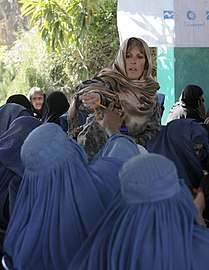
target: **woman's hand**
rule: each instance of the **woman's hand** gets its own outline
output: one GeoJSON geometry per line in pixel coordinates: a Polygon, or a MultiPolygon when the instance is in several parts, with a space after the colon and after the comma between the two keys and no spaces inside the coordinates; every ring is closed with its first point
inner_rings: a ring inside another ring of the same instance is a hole
{"type": "Polygon", "coordinates": [[[106,131],[109,137],[115,134],[120,134],[120,129],[123,122],[125,118],[125,115],[122,115],[122,111],[114,107],[114,103],[110,103],[106,112],[105,113],[103,120],[98,121],[100,124],[106,131]]]}
{"type": "Polygon", "coordinates": [[[199,189],[193,189],[193,199],[194,197],[193,201],[198,210],[198,221],[199,225],[205,226],[206,228],[206,225],[203,218],[203,213],[205,206],[205,199],[203,191],[200,187],[199,189]]]}
{"type": "Polygon", "coordinates": [[[79,99],[82,100],[83,103],[85,107],[91,110],[95,109],[98,105],[94,102],[100,103],[101,102],[101,98],[99,93],[93,91],[89,91],[91,92],[85,93],[79,96],[79,99]]]}

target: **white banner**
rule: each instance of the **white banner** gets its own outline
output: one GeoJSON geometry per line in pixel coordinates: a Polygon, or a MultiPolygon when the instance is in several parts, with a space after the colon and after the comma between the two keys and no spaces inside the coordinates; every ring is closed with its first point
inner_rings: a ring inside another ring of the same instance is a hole
{"type": "Polygon", "coordinates": [[[127,38],[134,36],[144,39],[150,47],[170,46],[181,47],[209,47],[209,1],[203,0],[118,0],[118,4],[117,21],[120,40],[122,42],[127,38]]]}

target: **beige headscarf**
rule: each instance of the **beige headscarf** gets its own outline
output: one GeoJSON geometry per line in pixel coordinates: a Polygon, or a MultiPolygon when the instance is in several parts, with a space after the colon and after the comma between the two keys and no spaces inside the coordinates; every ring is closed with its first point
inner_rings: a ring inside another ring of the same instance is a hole
{"type": "Polygon", "coordinates": [[[150,49],[146,43],[142,39],[138,38],[133,38],[139,41],[144,49],[147,62],[146,64],[146,68],[143,73],[139,80],[132,80],[127,77],[125,65],[125,61],[129,38],[122,44],[119,50],[116,58],[113,64],[111,69],[104,69],[99,73],[98,77],[101,77],[103,81],[107,82],[107,84],[111,86],[111,90],[100,83],[93,84],[93,87],[90,85],[81,90],[86,92],[94,90],[96,92],[98,92],[105,96],[116,96],[116,99],[119,99],[120,104],[122,108],[123,112],[127,114],[126,126],[129,130],[129,134],[136,134],[146,121],[147,117],[152,110],[156,103],[156,92],[159,88],[159,84],[152,78],[151,73],[152,69],[152,65],[150,49]]]}

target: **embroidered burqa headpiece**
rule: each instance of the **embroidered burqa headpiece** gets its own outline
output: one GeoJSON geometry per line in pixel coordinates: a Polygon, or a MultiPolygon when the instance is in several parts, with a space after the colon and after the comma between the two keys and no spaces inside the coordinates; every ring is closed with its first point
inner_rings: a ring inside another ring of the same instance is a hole
{"type": "Polygon", "coordinates": [[[169,198],[176,194],[180,190],[179,186],[178,177],[177,171],[173,162],[168,160],[164,157],[156,154],[149,155],[146,157],[141,157],[134,159],[130,162],[125,163],[123,167],[120,172],[121,186],[121,192],[123,197],[127,203],[138,203],[153,202],[169,198]],[[140,174],[137,164],[141,165],[141,158],[143,161],[143,166],[140,167],[140,174]],[[162,164],[166,161],[167,166],[165,168],[162,164]]]}

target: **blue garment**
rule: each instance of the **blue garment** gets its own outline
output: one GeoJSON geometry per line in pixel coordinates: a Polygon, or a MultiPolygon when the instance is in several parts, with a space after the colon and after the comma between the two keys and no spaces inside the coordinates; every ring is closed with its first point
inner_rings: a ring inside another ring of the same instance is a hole
{"type": "Polygon", "coordinates": [[[14,120],[18,117],[21,116],[31,116],[31,113],[24,107],[18,104],[12,103],[8,103],[3,105],[0,107],[0,135],[2,135],[9,127],[9,126],[12,122],[14,120]]]}
{"type": "Polygon", "coordinates": [[[68,131],[68,111],[67,111],[59,117],[59,119],[60,125],[64,132],[67,133],[68,131]]]}
{"type": "Polygon", "coordinates": [[[161,93],[157,93],[157,99],[160,105],[163,106],[164,106],[165,98],[165,94],[161,93]]]}
{"type": "Polygon", "coordinates": [[[140,149],[133,147],[134,143],[134,138],[126,135],[115,135],[110,137],[104,146],[100,150],[93,161],[90,163],[90,167],[91,171],[98,175],[102,181],[108,185],[112,191],[112,196],[120,190],[120,183],[118,177],[118,171],[125,161],[134,156],[140,153],[140,149]]]}
{"type": "Polygon", "coordinates": [[[124,164],[120,172],[121,190],[116,196],[95,228],[76,255],[67,270],[91,270],[95,269],[104,270],[183,270],[189,269],[198,270],[208,269],[209,261],[208,253],[209,251],[209,230],[197,224],[197,210],[193,203],[191,194],[185,184],[178,177],[174,163],[165,157],[157,154],[136,155],[124,164]]]}
{"type": "Polygon", "coordinates": [[[21,116],[14,120],[9,127],[7,131],[0,136],[0,219],[1,229],[3,225],[6,226],[8,222],[9,213],[11,210],[11,206],[9,202],[10,200],[13,205],[15,199],[14,196],[15,194],[9,198],[9,189],[10,185],[13,185],[13,181],[15,181],[15,186],[19,185],[20,183],[24,168],[24,167],[20,158],[20,150],[23,143],[26,138],[32,130],[41,125],[41,122],[31,116],[21,116]],[[8,210],[10,206],[10,211],[8,210]]]}
{"type": "MultiPolygon", "coordinates": [[[[97,174],[97,165],[95,160],[94,165],[89,165],[87,156],[82,147],[64,133],[60,126],[53,123],[45,123],[30,134],[22,146],[21,155],[25,168],[25,170],[13,213],[8,228],[4,243],[4,250],[7,261],[11,258],[14,269],[21,270],[66,269],[73,257],[105,211],[118,187],[118,185],[113,183],[119,181],[118,172],[122,164],[120,156],[124,154],[123,149],[126,147],[127,160],[131,156],[139,154],[138,148],[134,141],[127,137],[114,135],[107,143],[109,147],[113,147],[115,143],[124,145],[123,147],[117,147],[116,151],[120,151],[114,159],[110,157],[115,155],[106,149],[109,154],[105,157],[105,152],[100,153],[99,164],[99,169],[100,173],[97,174]],[[103,177],[101,177],[102,159],[103,161],[103,177]],[[113,182],[108,184],[110,178],[113,182]],[[129,148],[124,146],[129,144],[129,148]]],[[[125,158],[123,155],[122,159],[124,162],[125,158]]]]}
{"type": "Polygon", "coordinates": [[[31,116],[21,116],[14,120],[9,127],[9,129],[0,136],[0,162],[7,168],[19,175],[22,176],[24,168],[24,167],[20,158],[20,149],[24,141],[31,131],[37,127],[41,125],[41,122],[37,119],[31,116]]]}
{"type": "Polygon", "coordinates": [[[200,159],[195,152],[194,147],[195,144],[202,144],[203,146],[201,156],[204,157],[209,153],[208,131],[193,119],[190,119],[177,119],[170,122],[160,130],[161,131],[157,134],[149,141],[147,149],[149,152],[161,154],[165,156],[174,161],[178,171],[179,177],[183,178],[188,186],[191,188],[198,188],[201,181],[203,177],[203,173],[200,159]]]}
{"type": "MultiPolygon", "coordinates": [[[[35,118],[31,116],[22,116],[15,119],[10,125],[7,131],[3,133],[0,137],[0,229],[4,231],[6,230],[12,210],[14,206],[15,201],[17,192],[21,181],[24,168],[20,158],[20,150],[23,143],[25,139],[32,130],[42,124],[41,122],[35,118]]],[[[2,241],[0,241],[0,250],[2,250],[2,241]]]]}
{"type": "MultiPolygon", "coordinates": [[[[68,133],[69,127],[68,111],[67,111],[59,117],[60,125],[65,132],[68,133]]],[[[83,111],[78,111],[77,114],[78,115],[76,120],[77,122],[76,121],[76,126],[79,127],[85,124],[86,119],[88,115],[82,112],[83,111]]]]}

